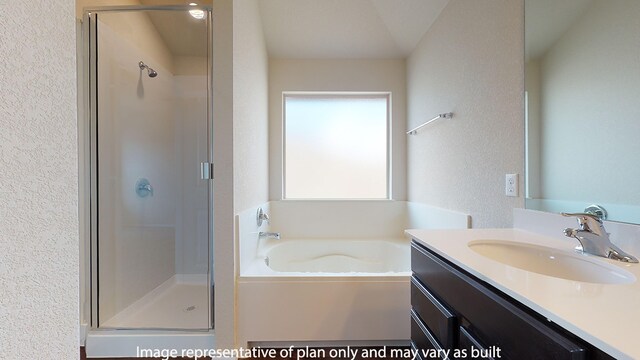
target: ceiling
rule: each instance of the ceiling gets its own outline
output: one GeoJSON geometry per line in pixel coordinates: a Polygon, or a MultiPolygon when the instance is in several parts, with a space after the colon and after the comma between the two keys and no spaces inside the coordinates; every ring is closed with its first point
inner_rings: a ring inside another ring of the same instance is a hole
{"type": "Polygon", "coordinates": [[[547,51],[571,26],[574,22],[582,16],[594,0],[573,0],[569,1],[547,0],[530,0],[525,2],[525,59],[534,59],[544,55],[547,51]]]}
{"type": "Polygon", "coordinates": [[[428,30],[446,5],[449,0],[281,0],[259,0],[259,5],[268,53],[270,57],[279,58],[404,58],[409,56],[423,36],[428,30]]]}
{"type": "MultiPolygon", "coordinates": [[[[429,29],[447,4],[449,0],[258,0],[267,49],[271,58],[404,58],[410,55],[420,40],[429,29]]],[[[530,0],[525,2],[526,21],[525,26],[526,58],[537,58],[544,54],[570,27],[582,15],[594,0],[530,0]]],[[[206,56],[206,29],[204,21],[199,21],[184,13],[155,11],[148,14],[150,19],[172,53],[178,56],[206,56]]],[[[194,0],[139,0],[142,5],[166,5],[187,4],[194,0]]]]}
{"type": "MultiPolygon", "coordinates": [[[[269,57],[280,58],[404,58],[410,55],[420,40],[432,25],[449,0],[258,0],[263,29],[269,57]]],[[[202,31],[205,21],[198,21],[182,13],[155,11],[149,13],[149,17],[170,50],[176,56],[206,56],[206,48],[201,45],[206,42],[206,31],[202,31]]],[[[187,4],[194,0],[139,0],[142,5],[166,5],[187,4]]]]}

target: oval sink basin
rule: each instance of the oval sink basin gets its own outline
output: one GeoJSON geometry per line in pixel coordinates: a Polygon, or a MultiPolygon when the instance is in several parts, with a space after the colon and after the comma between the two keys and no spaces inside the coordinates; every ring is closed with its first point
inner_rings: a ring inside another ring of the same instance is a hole
{"type": "Polygon", "coordinates": [[[476,240],[468,243],[470,249],[486,257],[504,264],[524,270],[553,277],[583,282],[609,284],[622,284],[635,282],[636,278],[632,273],[610,264],[590,258],[584,255],[543,246],[500,240],[476,240]]]}

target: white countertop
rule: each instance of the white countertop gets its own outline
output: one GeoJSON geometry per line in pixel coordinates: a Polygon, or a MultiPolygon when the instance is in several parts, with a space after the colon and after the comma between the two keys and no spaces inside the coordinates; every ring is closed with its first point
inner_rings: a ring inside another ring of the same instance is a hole
{"type": "Polygon", "coordinates": [[[627,264],[612,260],[596,257],[591,258],[620,267],[632,273],[638,279],[633,283],[612,285],[581,282],[552,277],[512,267],[480,255],[467,246],[468,242],[475,240],[504,240],[528,243],[571,251],[576,244],[572,241],[564,241],[517,229],[472,229],[468,230],[406,230],[406,234],[463,269],[500,290],[574,334],[617,359],[640,359],[640,264],[627,264]]]}

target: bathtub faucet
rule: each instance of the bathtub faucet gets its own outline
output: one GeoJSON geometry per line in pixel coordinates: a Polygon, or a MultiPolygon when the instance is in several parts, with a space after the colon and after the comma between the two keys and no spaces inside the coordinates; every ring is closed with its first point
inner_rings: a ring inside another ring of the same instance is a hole
{"type": "Polygon", "coordinates": [[[259,239],[267,239],[272,238],[278,240],[280,239],[280,233],[276,232],[259,232],[259,239]]]}

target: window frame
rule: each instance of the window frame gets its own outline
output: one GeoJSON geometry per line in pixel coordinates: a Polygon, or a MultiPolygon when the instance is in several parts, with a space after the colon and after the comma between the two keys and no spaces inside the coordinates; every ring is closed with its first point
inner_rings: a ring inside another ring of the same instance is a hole
{"type": "Polygon", "coordinates": [[[282,95],[281,144],[281,179],[281,200],[288,201],[391,201],[392,200],[392,103],[392,91],[283,91],[282,95]],[[286,193],[286,184],[287,180],[286,173],[287,166],[286,161],[286,140],[287,136],[286,129],[286,102],[287,98],[338,98],[342,99],[349,98],[373,98],[386,100],[386,148],[385,153],[386,159],[385,163],[386,169],[386,181],[385,196],[378,198],[287,198],[286,193]]]}

